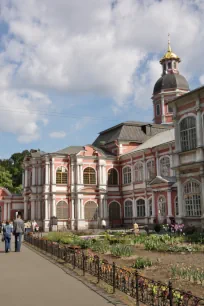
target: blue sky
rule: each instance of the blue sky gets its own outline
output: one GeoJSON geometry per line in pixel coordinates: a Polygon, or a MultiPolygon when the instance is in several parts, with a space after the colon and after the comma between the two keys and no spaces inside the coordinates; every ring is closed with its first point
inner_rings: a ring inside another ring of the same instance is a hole
{"type": "Polygon", "coordinates": [[[204,69],[202,63],[202,57],[204,30],[202,24],[204,12],[204,6],[202,0],[194,0],[178,1],[167,0],[163,1],[149,0],[121,0],[115,1],[114,7],[111,0],[86,0],[86,7],[81,0],[28,0],[24,1],[12,0],[2,0],[2,21],[0,25],[0,112],[1,116],[0,125],[0,137],[1,143],[0,158],[8,158],[11,154],[25,149],[38,148],[44,151],[52,152],[70,145],[83,145],[93,142],[99,132],[123,121],[133,120],[144,121],[151,121],[153,117],[151,96],[154,84],[161,74],[159,59],[166,50],[168,33],[170,33],[173,51],[181,57],[180,71],[187,79],[192,89],[204,83],[204,69]]]}

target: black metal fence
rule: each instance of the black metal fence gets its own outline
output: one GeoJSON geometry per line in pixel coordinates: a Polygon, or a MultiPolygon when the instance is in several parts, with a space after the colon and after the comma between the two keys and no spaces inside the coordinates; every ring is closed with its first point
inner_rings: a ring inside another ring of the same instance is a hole
{"type": "Polygon", "coordinates": [[[64,262],[72,265],[74,269],[77,268],[82,270],[84,276],[86,272],[97,278],[97,282],[103,281],[112,286],[114,294],[116,289],[117,289],[135,299],[135,304],[138,306],[140,302],[147,305],[154,306],[171,306],[175,305],[180,306],[204,306],[204,299],[195,296],[190,293],[173,288],[170,280],[168,284],[169,285],[141,276],[136,269],[134,273],[119,267],[113,262],[111,265],[107,260],[102,260],[97,256],[87,256],[81,249],[77,249],[64,246],[58,243],[49,241],[42,238],[29,235],[25,235],[24,241],[49,254],[55,258],[62,259],[64,262]]]}

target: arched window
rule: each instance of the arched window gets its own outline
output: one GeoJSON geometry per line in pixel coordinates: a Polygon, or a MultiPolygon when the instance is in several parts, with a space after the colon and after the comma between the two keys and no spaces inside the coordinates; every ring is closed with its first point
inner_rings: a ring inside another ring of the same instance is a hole
{"type": "Polygon", "coordinates": [[[147,180],[152,180],[155,176],[155,163],[153,159],[148,161],[147,162],[147,180]]]}
{"type": "Polygon", "coordinates": [[[190,181],[186,183],[184,187],[184,196],[185,204],[186,216],[194,216],[196,217],[201,216],[201,205],[200,196],[201,198],[200,184],[194,181],[190,181]]]}
{"type": "Polygon", "coordinates": [[[180,132],[181,150],[183,151],[187,151],[196,148],[197,144],[196,137],[196,121],[195,117],[194,117],[190,116],[192,117],[187,117],[183,119],[180,123],[180,132]]]}
{"type": "Polygon", "coordinates": [[[143,164],[141,162],[137,162],[135,166],[135,182],[143,182],[144,177],[143,172],[143,164]]]}
{"type": "Polygon", "coordinates": [[[93,201],[89,201],[85,203],[85,209],[84,207],[85,213],[85,220],[95,220],[95,222],[98,218],[98,208],[97,204],[93,201]]]}
{"type": "Polygon", "coordinates": [[[174,201],[175,215],[176,216],[180,215],[179,214],[179,210],[178,201],[178,197],[176,196],[174,201]]]}
{"type": "Polygon", "coordinates": [[[160,175],[164,177],[166,177],[170,176],[170,158],[166,156],[164,158],[163,156],[160,160],[160,175]]]}
{"type": "Polygon", "coordinates": [[[61,201],[57,203],[56,210],[56,215],[58,219],[60,219],[67,220],[68,218],[68,205],[65,201],[61,201]]]}
{"type": "Polygon", "coordinates": [[[149,216],[151,217],[153,213],[152,208],[152,199],[151,197],[148,201],[149,209],[149,216]]]}
{"type": "Polygon", "coordinates": [[[84,181],[84,184],[86,185],[90,185],[94,184],[92,185],[96,184],[96,174],[94,169],[90,167],[88,167],[84,169],[83,177],[84,181]]]}
{"type": "Polygon", "coordinates": [[[108,174],[108,185],[117,185],[118,183],[118,174],[116,169],[112,168],[113,169],[109,169],[108,174]]]}
{"type": "Polygon", "coordinates": [[[145,217],[145,201],[143,199],[139,199],[138,201],[137,199],[137,217],[145,217]]]}
{"type": "Polygon", "coordinates": [[[56,173],[56,184],[67,184],[67,169],[64,167],[58,167],[56,173]]]}
{"type": "Polygon", "coordinates": [[[131,182],[131,169],[128,165],[127,167],[123,168],[123,183],[126,184],[130,184],[131,182]]]}
{"type": "Polygon", "coordinates": [[[125,202],[125,218],[132,218],[133,216],[132,201],[128,200],[126,201],[125,202]]]}
{"type": "Polygon", "coordinates": [[[166,201],[165,197],[161,196],[160,198],[159,196],[158,205],[158,214],[163,217],[167,216],[166,215],[166,201]]]}

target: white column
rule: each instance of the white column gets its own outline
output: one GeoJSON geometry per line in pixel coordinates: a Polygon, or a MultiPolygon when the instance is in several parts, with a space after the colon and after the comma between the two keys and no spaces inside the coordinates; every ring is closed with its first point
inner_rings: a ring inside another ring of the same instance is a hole
{"type": "Polygon", "coordinates": [[[148,217],[149,213],[148,200],[146,196],[145,198],[145,217],[148,217]]]}
{"type": "Polygon", "coordinates": [[[203,143],[203,139],[201,138],[203,138],[202,134],[203,136],[202,131],[203,131],[202,126],[202,121],[200,108],[197,112],[196,124],[197,140],[197,146],[200,147],[201,147],[203,143]]]}
{"type": "Polygon", "coordinates": [[[45,202],[45,220],[48,220],[49,218],[49,211],[48,200],[46,197],[45,202]]]}
{"type": "Polygon", "coordinates": [[[77,165],[77,184],[80,184],[80,172],[79,165],[77,165]]]}
{"type": "Polygon", "coordinates": [[[152,192],[152,217],[155,217],[155,205],[156,207],[155,198],[155,194],[156,193],[152,192]]]}
{"type": "Polygon", "coordinates": [[[51,181],[54,186],[56,184],[56,180],[55,176],[56,176],[54,163],[54,159],[52,159],[51,168],[51,172],[52,170],[51,176],[52,180],[51,181]]]}
{"type": "Polygon", "coordinates": [[[24,187],[27,187],[28,185],[28,170],[26,167],[25,172],[25,176],[24,187]]]}
{"type": "Polygon", "coordinates": [[[102,219],[103,217],[103,198],[104,197],[100,196],[99,203],[99,211],[98,209],[99,215],[99,219],[102,219]]]}
{"type": "Polygon", "coordinates": [[[81,164],[80,167],[80,184],[83,184],[83,168],[81,164]]]}
{"type": "Polygon", "coordinates": [[[36,201],[35,200],[31,200],[31,219],[32,221],[35,220],[35,207],[36,201]]]}
{"type": "Polygon", "coordinates": [[[185,213],[184,208],[184,202],[185,200],[183,198],[183,193],[182,189],[183,190],[181,181],[179,176],[177,176],[177,189],[178,199],[179,215],[176,217],[180,217],[180,218],[184,216],[185,213]]]}
{"type": "Polygon", "coordinates": [[[72,210],[71,209],[72,214],[71,219],[74,220],[75,218],[75,213],[74,209],[75,211],[75,206],[74,199],[71,200],[72,210]]]}
{"type": "Polygon", "coordinates": [[[32,186],[35,186],[36,184],[36,170],[35,166],[32,166],[32,186]]]}
{"type": "Polygon", "coordinates": [[[107,183],[107,179],[106,166],[103,166],[103,184],[106,185],[107,183]]]}
{"type": "Polygon", "coordinates": [[[49,162],[46,162],[45,167],[45,184],[48,185],[49,183],[49,162]]]}
{"type": "Polygon", "coordinates": [[[81,214],[81,219],[85,220],[84,219],[84,210],[83,199],[80,200],[81,214]]]}
{"type": "Polygon", "coordinates": [[[167,193],[167,199],[168,213],[168,217],[171,217],[172,215],[172,205],[171,194],[171,190],[168,190],[167,193]]]}
{"type": "Polygon", "coordinates": [[[23,170],[22,175],[22,185],[24,188],[25,184],[25,174],[23,170]]]}
{"type": "Polygon", "coordinates": [[[77,208],[78,212],[78,220],[81,219],[81,199],[78,198],[77,202],[78,210],[77,208]]]}
{"type": "Polygon", "coordinates": [[[28,218],[28,204],[27,200],[24,199],[24,220],[27,220],[28,218]]]}
{"type": "Polygon", "coordinates": [[[55,216],[56,218],[56,200],[54,195],[53,194],[52,201],[52,216],[55,216]]]}
{"type": "Polygon", "coordinates": [[[71,183],[73,186],[75,182],[74,175],[74,166],[72,163],[71,168],[71,183]]]}
{"type": "Polygon", "coordinates": [[[139,217],[137,215],[137,199],[133,200],[135,201],[135,218],[139,217]]]}
{"type": "Polygon", "coordinates": [[[156,152],[156,162],[157,172],[157,176],[160,176],[160,172],[159,161],[158,152],[156,152]]]}
{"type": "Polygon", "coordinates": [[[165,107],[164,100],[164,96],[162,93],[161,100],[161,105],[162,115],[161,113],[162,117],[161,115],[162,119],[162,123],[165,123],[166,119],[165,121],[165,107]]]}
{"type": "Polygon", "coordinates": [[[38,169],[38,185],[40,186],[42,183],[42,170],[41,165],[38,169]]]}
{"type": "Polygon", "coordinates": [[[105,195],[104,200],[104,218],[107,219],[109,218],[109,212],[107,202],[107,198],[105,195]]]}
{"type": "Polygon", "coordinates": [[[8,206],[8,220],[10,220],[10,215],[11,207],[11,203],[9,201],[8,206]]]}
{"type": "Polygon", "coordinates": [[[133,199],[133,203],[132,201],[133,205],[132,203],[133,207],[133,219],[136,218],[136,202],[134,197],[133,199]]]}
{"type": "Polygon", "coordinates": [[[7,203],[4,203],[4,221],[8,220],[7,219],[7,214],[8,208],[7,207],[7,203]]]}

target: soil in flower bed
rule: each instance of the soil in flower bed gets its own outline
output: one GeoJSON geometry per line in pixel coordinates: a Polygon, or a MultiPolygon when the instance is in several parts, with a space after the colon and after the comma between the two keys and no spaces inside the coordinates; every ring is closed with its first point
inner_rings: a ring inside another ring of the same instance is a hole
{"type": "Polygon", "coordinates": [[[149,258],[153,262],[153,266],[140,270],[138,270],[141,275],[145,277],[167,283],[170,278],[173,284],[173,287],[178,289],[187,291],[191,291],[193,295],[204,298],[204,286],[190,282],[186,280],[180,279],[172,279],[171,270],[171,266],[179,265],[188,268],[186,267],[204,268],[204,254],[200,253],[164,253],[153,251],[147,251],[140,245],[139,247],[135,247],[134,255],[130,257],[122,258],[117,258],[110,255],[98,254],[101,259],[106,259],[110,263],[115,262],[118,266],[126,268],[130,268],[135,261],[137,257],[142,257],[149,258]]]}

